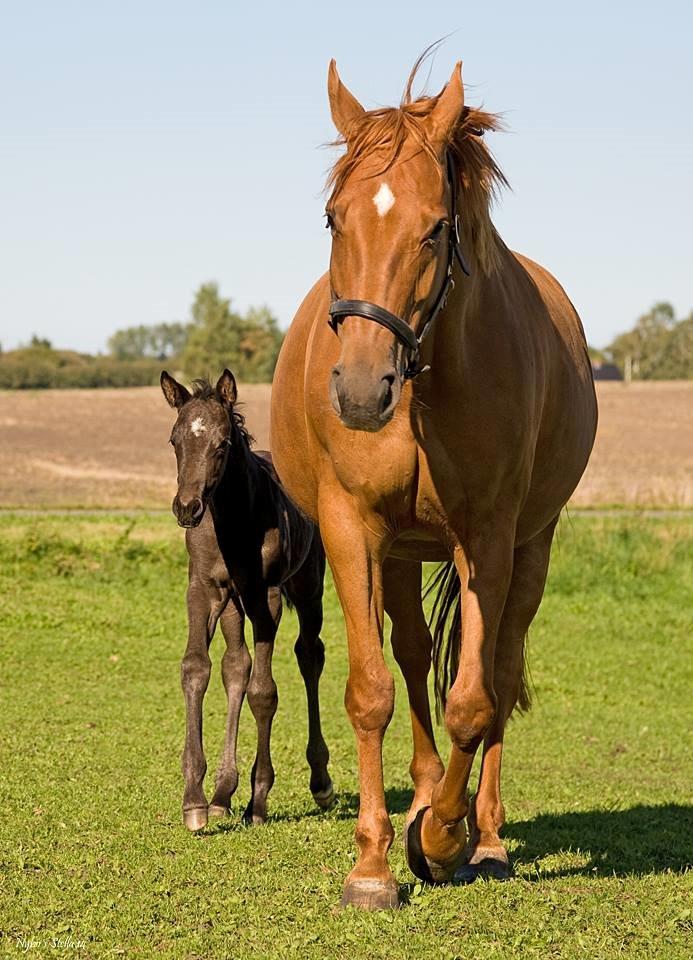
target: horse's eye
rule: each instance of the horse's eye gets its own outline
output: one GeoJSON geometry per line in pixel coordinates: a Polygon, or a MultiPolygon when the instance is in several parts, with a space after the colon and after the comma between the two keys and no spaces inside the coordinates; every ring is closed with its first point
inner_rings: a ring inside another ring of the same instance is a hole
{"type": "Polygon", "coordinates": [[[433,229],[426,237],[424,241],[426,243],[436,243],[442,236],[447,226],[449,225],[447,219],[440,219],[433,229]]]}
{"type": "Polygon", "coordinates": [[[334,231],[335,227],[334,220],[332,215],[329,211],[325,211],[325,215],[324,213],[326,223],[325,224],[326,229],[334,231]]]}

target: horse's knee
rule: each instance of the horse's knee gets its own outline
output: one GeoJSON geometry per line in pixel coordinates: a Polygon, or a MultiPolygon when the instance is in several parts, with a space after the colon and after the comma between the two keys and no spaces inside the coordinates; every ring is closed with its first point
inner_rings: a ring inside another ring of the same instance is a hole
{"type": "Polygon", "coordinates": [[[323,642],[316,633],[312,641],[306,640],[303,631],[295,643],[294,650],[301,674],[305,677],[315,671],[319,677],[322,672],[325,661],[325,650],[323,642]]]}
{"type": "Polygon", "coordinates": [[[226,689],[238,687],[246,689],[249,681],[252,663],[249,651],[243,643],[237,650],[227,649],[222,659],[221,669],[223,682],[226,689]]]}
{"type": "Polygon", "coordinates": [[[187,652],[181,661],[181,682],[184,692],[189,693],[205,692],[209,681],[211,666],[211,661],[206,651],[187,652]]]}
{"type": "Polygon", "coordinates": [[[258,683],[253,681],[251,676],[251,681],[247,691],[247,698],[251,711],[256,719],[262,718],[273,717],[276,712],[278,701],[277,689],[274,679],[270,678],[266,681],[258,683]]]}
{"type": "Polygon", "coordinates": [[[376,678],[370,677],[366,681],[364,677],[350,675],[346,686],[345,702],[346,708],[353,726],[357,733],[384,730],[390,722],[394,708],[394,680],[385,667],[376,678]]]}
{"type": "Polygon", "coordinates": [[[445,724],[452,741],[459,749],[465,751],[477,746],[492,724],[496,714],[495,698],[482,689],[471,691],[456,691],[453,687],[448,697],[445,713],[445,724]]]}

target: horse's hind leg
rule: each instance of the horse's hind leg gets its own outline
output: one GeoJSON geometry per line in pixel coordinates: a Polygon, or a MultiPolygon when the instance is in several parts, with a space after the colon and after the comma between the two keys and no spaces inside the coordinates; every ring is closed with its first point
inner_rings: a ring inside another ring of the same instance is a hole
{"type": "Polygon", "coordinates": [[[294,650],[305,686],[308,711],[308,741],[306,755],[311,771],[310,788],[316,803],[324,810],[334,802],[334,788],[328,772],[329,752],[322,733],[319,700],[319,682],[325,660],[324,645],[319,635],[323,620],[322,599],[322,575],[319,592],[308,600],[301,590],[293,597],[299,621],[299,634],[294,650]]]}
{"type": "Polygon", "coordinates": [[[501,797],[501,763],[504,732],[507,721],[518,700],[523,704],[523,666],[525,637],[543,596],[555,523],[515,551],[511,584],[498,631],[494,663],[494,687],[497,699],[496,715],[484,739],[483,755],[478,792],[471,804],[468,818],[470,833],[466,854],[469,860],[458,872],[457,878],[471,880],[480,875],[503,878],[509,875],[508,856],[498,835],[506,817],[501,797]]]}
{"type": "Polygon", "coordinates": [[[421,809],[431,804],[431,792],[445,771],[436,746],[431,719],[427,680],[431,665],[432,639],[423,611],[421,597],[421,563],[388,558],[383,565],[384,607],[392,622],[391,641],[394,655],[402,672],[407,688],[412,728],[413,754],[410,770],[415,790],[405,829],[405,845],[411,869],[419,876],[418,861],[420,855],[415,843],[409,844],[409,827],[421,809]]]}
{"type": "Polygon", "coordinates": [[[267,796],[274,782],[274,770],[272,765],[270,749],[271,727],[278,703],[277,690],[272,673],[272,659],[275,636],[281,615],[281,596],[278,588],[271,588],[247,599],[243,597],[245,607],[253,626],[254,642],[254,659],[247,691],[248,702],[257,726],[257,752],[251,775],[252,795],[244,814],[244,819],[247,823],[260,824],[266,820],[267,810],[267,796]]]}
{"type": "Polygon", "coordinates": [[[238,782],[238,773],[236,759],[237,739],[239,718],[250,675],[251,659],[245,643],[244,634],[244,615],[239,599],[232,595],[220,619],[220,623],[226,644],[226,650],[222,660],[222,677],[228,702],[224,747],[216,776],[214,795],[209,807],[209,817],[221,817],[227,815],[230,809],[230,800],[236,790],[238,782]]]}

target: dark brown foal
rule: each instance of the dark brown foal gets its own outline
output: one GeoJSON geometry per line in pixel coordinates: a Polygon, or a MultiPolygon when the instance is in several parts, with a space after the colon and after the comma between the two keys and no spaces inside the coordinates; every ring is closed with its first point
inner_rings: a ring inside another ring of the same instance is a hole
{"type": "Polygon", "coordinates": [[[324,647],[320,637],[325,556],[317,527],[294,506],[278,482],[269,453],[252,451],[242,415],[235,409],[237,390],[233,374],[226,369],[215,386],[196,380],[192,394],[164,370],[160,384],[167,402],[179,412],[171,437],[178,465],[178,490],[172,506],[179,525],[185,528],[189,559],[188,615],[189,635],[180,673],[186,705],[186,732],[182,763],[184,780],[183,813],[185,825],[192,831],[204,827],[209,818],[227,815],[238,781],[236,750],[239,715],[246,694],[257,725],[257,752],[251,775],[252,795],[243,818],[254,825],[265,821],[267,797],[275,778],[270,753],[271,726],[277,707],[277,691],[272,672],[273,645],[282,610],[282,595],[296,608],[300,626],[295,652],[306,689],[309,730],[307,756],[311,771],[310,788],[317,804],[325,809],[334,801],[334,789],[327,768],[329,753],[321,732],[318,686],[324,663],[324,647]],[[203,786],[206,764],[202,741],[202,705],[211,670],[208,649],[218,621],[227,644],[221,668],[228,701],[225,741],[212,800],[208,805],[203,786]],[[244,616],[252,622],[255,657],[252,662],[244,640],[244,616]]]}

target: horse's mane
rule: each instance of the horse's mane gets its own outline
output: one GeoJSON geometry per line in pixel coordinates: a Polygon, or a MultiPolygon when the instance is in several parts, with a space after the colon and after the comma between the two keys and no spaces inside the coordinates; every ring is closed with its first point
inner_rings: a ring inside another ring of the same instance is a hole
{"type": "MultiPolygon", "coordinates": [[[[230,411],[232,426],[239,435],[241,440],[246,446],[251,447],[254,442],[254,438],[247,429],[245,421],[245,417],[238,408],[239,404],[234,404],[230,411]]],[[[212,399],[219,400],[215,387],[206,378],[196,378],[192,383],[192,398],[205,401],[212,399]]]]}
{"type": "MultiPolygon", "coordinates": [[[[509,184],[483,138],[484,132],[504,129],[500,116],[466,105],[461,117],[453,131],[449,142],[460,176],[460,216],[470,228],[473,251],[485,272],[490,272],[494,264],[497,248],[497,235],[490,218],[490,206],[499,189],[509,184]]],[[[338,158],[328,176],[327,186],[335,197],[359,164],[376,151],[384,154],[382,165],[370,176],[380,176],[394,165],[407,142],[413,140],[438,164],[438,159],[434,147],[427,136],[425,122],[441,95],[412,98],[412,85],[419,68],[430,51],[425,51],[411,70],[400,107],[384,108],[368,111],[353,121],[348,130],[348,140],[341,136],[331,145],[348,147],[346,152],[338,158]]]]}

